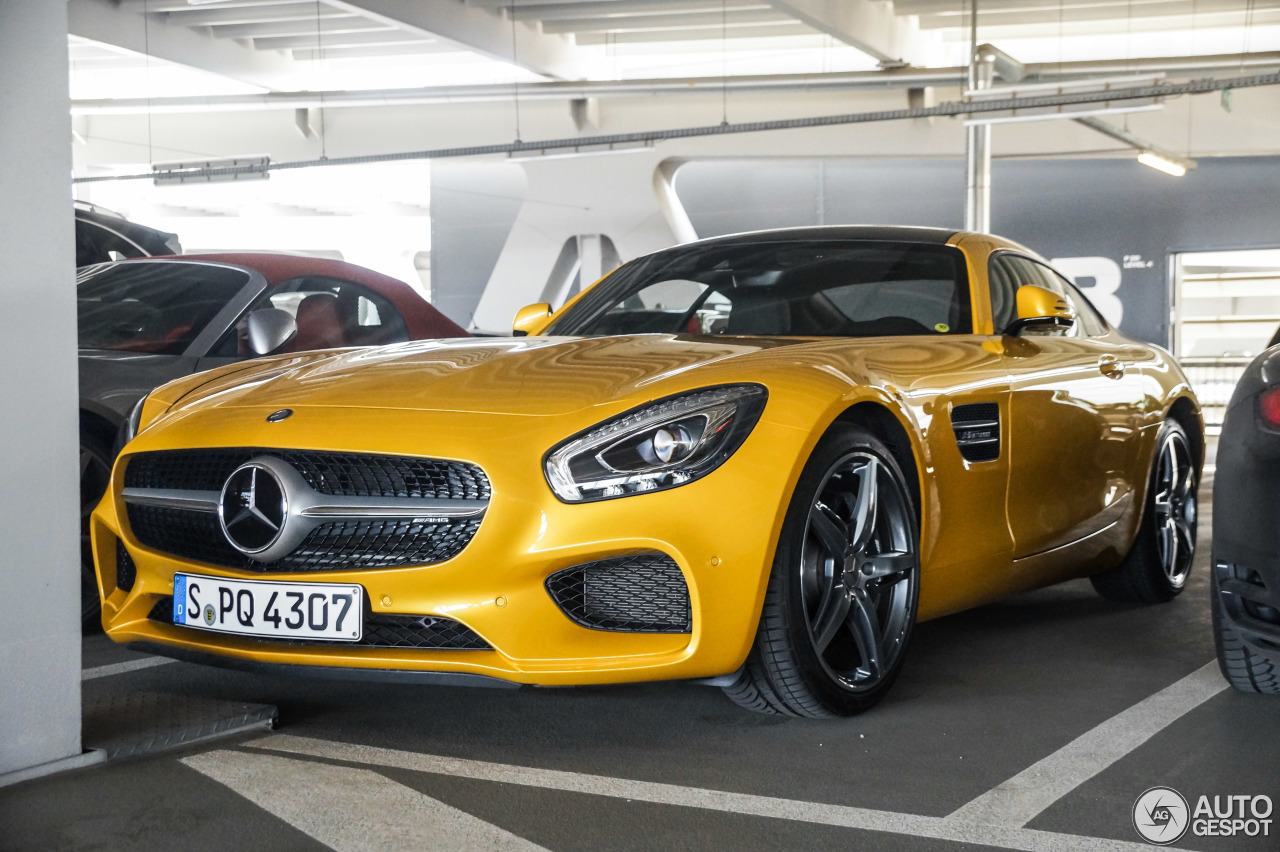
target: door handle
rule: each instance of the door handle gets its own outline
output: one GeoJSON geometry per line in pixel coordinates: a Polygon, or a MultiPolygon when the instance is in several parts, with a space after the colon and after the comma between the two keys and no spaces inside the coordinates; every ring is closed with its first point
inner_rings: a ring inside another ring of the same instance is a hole
{"type": "Polygon", "coordinates": [[[1098,368],[1100,373],[1108,378],[1118,380],[1124,377],[1126,366],[1112,355],[1104,355],[1099,360],[1098,368]]]}

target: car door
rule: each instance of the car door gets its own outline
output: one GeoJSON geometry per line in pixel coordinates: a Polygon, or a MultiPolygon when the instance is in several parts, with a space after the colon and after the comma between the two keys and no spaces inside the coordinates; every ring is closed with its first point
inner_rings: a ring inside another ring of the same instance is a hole
{"type": "Polygon", "coordinates": [[[1010,378],[1009,444],[1011,457],[1007,510],[1014,546],[1015,574],[1021,560],[1029,584],[1090,572],[1091,560],[1120,545],[1125,520],[1135,509],[1135,482],[1145,404],[1144,383],[1138,362],[1141,350],[1113,332],[1076,289],[1042,263],[1014,252],[994,254],[988,267],[994,302],[998,303],[997,322],[1007,327],[1017,287],[1033,284],[1058,293],[1072,305],[1078,319],[1070,329],[1025,329],[1017,337],[1005,336],[1004,346],[1010,378]]]}

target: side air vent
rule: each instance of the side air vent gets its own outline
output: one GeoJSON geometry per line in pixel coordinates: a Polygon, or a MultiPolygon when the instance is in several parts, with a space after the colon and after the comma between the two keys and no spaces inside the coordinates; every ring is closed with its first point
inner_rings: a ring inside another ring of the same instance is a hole
{"type": "Polygon", "coordinates": [[[964,459],[970,462],[983,462],[997,460],[1000,454],[1000,428],[998,403],[973,403],[954,407],[951,413],[952,425],[959,450],[964,459]]]}

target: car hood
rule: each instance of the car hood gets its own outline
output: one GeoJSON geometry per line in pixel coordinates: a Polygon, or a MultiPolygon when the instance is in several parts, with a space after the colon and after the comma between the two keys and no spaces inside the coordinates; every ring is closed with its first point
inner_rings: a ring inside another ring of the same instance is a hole
{"type": "MultiPolygon", "coordinates": [[[[708,339],[667,335],[639,335],[595,338],[518,338],[429,341],[263,362],[260,366],[210,381],[189,392],[179,402],[180,408],[192,405],[250,407],[344,407],[463,411],[525,415],[557,415],[634,396],[658,397],[680,389],[680,378],[691,371],[803,341],[761,338],[708,339]]],[[[718,373],[706,383],[735,380],[718,373]]]]}

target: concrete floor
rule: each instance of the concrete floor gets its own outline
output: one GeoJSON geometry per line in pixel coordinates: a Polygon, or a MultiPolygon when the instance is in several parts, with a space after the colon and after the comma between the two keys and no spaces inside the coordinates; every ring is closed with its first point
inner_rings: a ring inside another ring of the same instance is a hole
{"type": "MultiPolygon", "coordinates": [[[[1122,607],[1098,599],[1086,581],[1073,582],[918,626],[904,673],[887,700],[870,714],[848,720],[816,721],[759,716],[738,709],[716,689],[680,683],[598,688],[508,691],[279,679],[175,663],[114,675],[113,686],[140,691],[277,705],[278,731],[218,741],[180,751],[114,762],[0,789],[0,849],[532,849],[1067,849],[1144,848],[1131,820],[1135,799],[1152,786],[1171,786],[1194,804],[1200,795],[1264,794],[1280,802],[1280,699],[1236,694],[1203,668],[1214,660],[1207,592],[1209,483],[1204,485],[1198,565],[1185,593],[1167,606],[1122,607]],[[1211,697],[1169,723],[1161,722],[1159,699],[1119,718],[1155,733],[1141,745],[1120,748],[1100,772],[1072,780],[1079,764],[1116,745],[1117,715],[1192,674],[1211,697]],[[944,818],[1017,775],[1019,780],[1001,789],[1057,783],[1063,788],[1029,819],[964,825],[944,818]],[[1044,772],[1019,774],[1046,758],[1044,772]]],[[[1280,812],[1267,838],[1184,836],[1174,847],[1209,850],[1279,850],[1280,812]]],[[[100,636],[85,640],[86,670],[133,658],[100,636]]]]}

